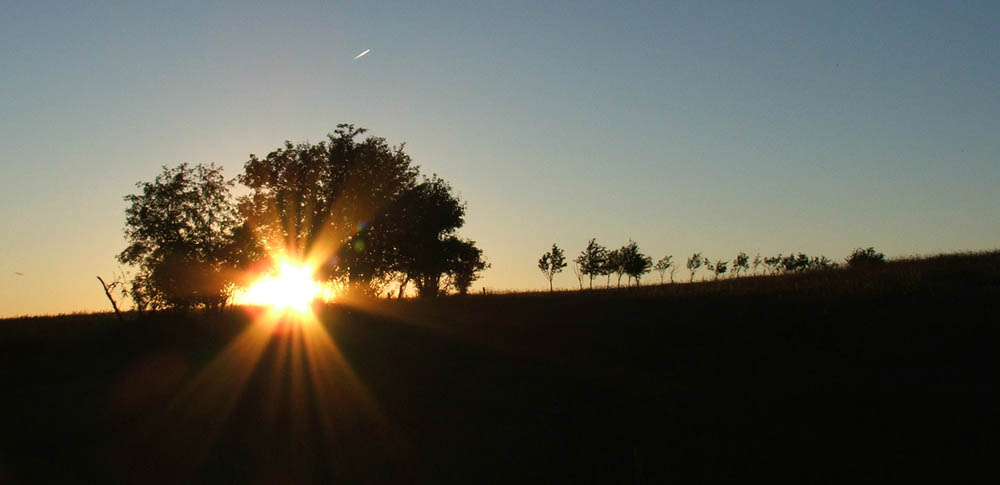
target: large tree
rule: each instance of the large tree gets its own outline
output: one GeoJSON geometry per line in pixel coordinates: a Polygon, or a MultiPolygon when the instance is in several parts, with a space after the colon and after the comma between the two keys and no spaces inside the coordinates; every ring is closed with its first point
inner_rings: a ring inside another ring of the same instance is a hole
{"type": "Polygon", "coordinates": [[[139,309],[165,307],[186,308],[194,306],[218,307],[225,303],[237,267],[247,263],[259,255],[252,240],[245,238],[230,191],[233,181],[225,180],[221,168],[214,165],[194,165],[182,164],[174,168],[163,167],[163,171],[151,182],[137,183],[140,193],[127,195],[125,235],[128,245],[117,257],[120,262],[136,266],[139,270],[131,282],[133,299],[139,309]]]}
{"type": "Polygon", "coordinates": [[[455,261],[465,261],[472,270],[457,281],[470,284],[486,266],[479,250],[478,257],[472,257],[473,242],[457,238],[454,232],[464,224],[465,207],[451,192],[451,187],[437,176],[418,182],[418,170],[401,146],[390,146],[380,137],[360,138],[367,130],[342,123],[327,140],[316,144],[286,142],[284,146],[262,158],[251,155],[239,180],[253,191],[240,199],[240,209],[257,235],[271,253],[309,259],[319,263],[319,276],[325,279],[337,279],[360,293],[375,293],[384,282],[395,279],[400,283],[400,296],[409,282],[414,281],[421,295],[436,295],[440,292],[443,276],[456,275],[455,261]]]}
{"type": "Polygon", "coordinates": [[[368,229],[352,236],[340,252],[342,262],[347,264],[363,262],[369,265],[371,273],[390,272],[400,280],[400,297],[410,281],[415,282],[419,296],[436,296],[444,289],[443,278],[450,276],[457,292],[463,293],[488,265],[473,241],[460,239],[455,231],[464,224],[465,205],[453,195],[449,183],[433,175],[402,194],[382,212],[380,218],[368,229]]]}
{"type": "Polygon", "coordinates": [[[391,228],[386,211],[397,199],[417,185],[417,170],[402,147],[389,146],[383,138],[374,137],[358,140],[367,130],[342,123],[326,140],[316,144],[303,143],[295,145],[290,142],[261,158],[251,155],[239,180],[253,191],[240,199],[240,209],[259,238],[272,254],[285,254],[292,257],[310,257],[322,261],[321,276],[329,278],[337,277],[355,286],[365,286],[389,270],[382,245],[386,240],[386,230],[391,228]],[[344,252],[347,247],[356,254],[344,252]]]}

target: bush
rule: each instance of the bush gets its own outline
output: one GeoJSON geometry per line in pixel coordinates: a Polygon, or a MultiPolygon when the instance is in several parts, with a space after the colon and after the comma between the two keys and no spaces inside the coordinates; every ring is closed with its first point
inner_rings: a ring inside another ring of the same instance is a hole
{"type": "Polygon", "coordinates": [[[873,246],[866,249],[856,248],[846,260],[848,266],[856,268],[857,267],[869,267],[879,265],[885,263],[885,255],[876,251],[873,246]]]}

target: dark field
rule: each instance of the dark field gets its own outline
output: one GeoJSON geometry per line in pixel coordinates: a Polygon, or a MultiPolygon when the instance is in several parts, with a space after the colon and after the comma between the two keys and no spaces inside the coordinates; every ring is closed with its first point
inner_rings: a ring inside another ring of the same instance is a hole
{"type": "Polygon", "coordinates": [[[131,316],[122,326],[110,314],[0,320],[0,482],[176,482],[293,483],[316,482],[490,482],[653,483],[761,479],[784,482],[992,482],[1000,453],[996,363],[1000,252],[893,262],[877,268],[614,290],[478,296],[333,305],[319,311],[333,346],[318,327],[280,326],[266,334],[242,309],[213,314],[131,316]]]}

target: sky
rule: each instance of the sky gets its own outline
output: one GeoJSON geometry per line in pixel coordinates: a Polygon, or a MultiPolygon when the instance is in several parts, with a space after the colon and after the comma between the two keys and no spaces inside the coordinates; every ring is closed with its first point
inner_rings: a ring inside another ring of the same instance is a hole
{"type": "MultiPolygon", "coordinates": [[[[842,260],[853,248],[874,246],[890,257],[1000,248],[1000,29],[1000,2],[631,2],[456,2],[260,3],[238,2],[13,2],[5,3],[0,21],[0,316],[110,310],[96,275],[110,276],[120,268],[114,256],[123,249],[124,197],[167,165],[215,162],[236,177],[251,153],[263,155],[289,140],[319,142],[340,123],[352,123],[405,148],[425,174],[435,173],[451,183],[469,209],[461,234],[478,242],[492,266],[472,289],[542,289],[549,285],[536,267],[538,257],[556,242],[573,258],[591,237],[612,248],[634,240],[647,255],[682,260],[694,252],[731,260],[738,251],[768,254],[800,252],[842,260]]],[[[555,278],[557,288],[578,284],[569,269],[555,278]]]]}

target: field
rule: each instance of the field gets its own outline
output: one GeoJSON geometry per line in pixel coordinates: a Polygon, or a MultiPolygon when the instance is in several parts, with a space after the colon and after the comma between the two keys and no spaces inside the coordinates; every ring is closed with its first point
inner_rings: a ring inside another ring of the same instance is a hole
{"type": "Polygon", "coordinates": [[[760,479],[812,483],[990,481],[990,464],[1000,452],[1000,412],[997,407],[997,303],[1000,299],[1000,252],[989,252],[897,261],[871,268],[620,289],[341,303],[318,309],[318,324],[265,326],[246,308],[217,313],[129,315],[122,325],[110,313],[0,320],[0,482],[231,482],[235,483],[374,482],[476,483],[491,482],[652,483],[760,479]]]}

